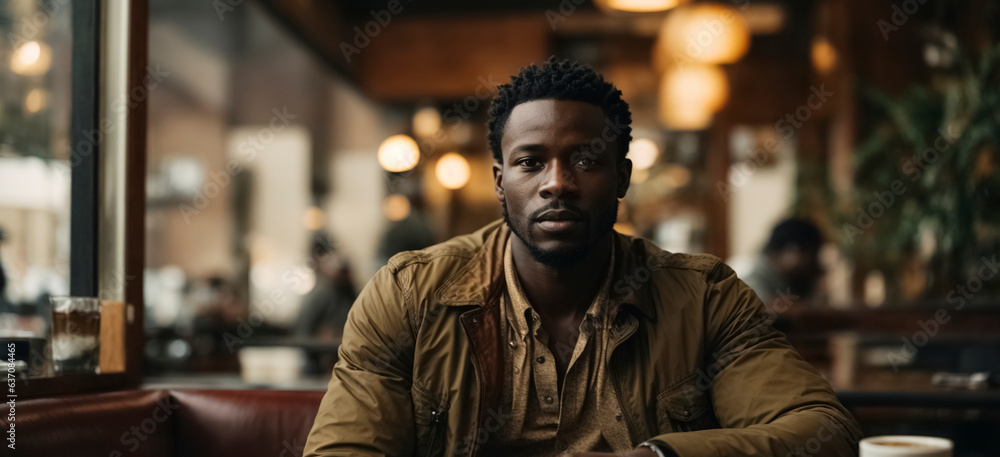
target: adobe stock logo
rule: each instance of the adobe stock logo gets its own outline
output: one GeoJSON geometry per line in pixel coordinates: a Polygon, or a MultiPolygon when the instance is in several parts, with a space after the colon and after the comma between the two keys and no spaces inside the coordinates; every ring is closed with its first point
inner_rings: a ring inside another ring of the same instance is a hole
{"type": "Polygon", "coordinates": [[[825,90],[825,84],[821,84],[818,88],[815,85],[810,87],[811,94],[807,99],[805,104],[799,106],[791,113],[787,113],[784,119],[778,120],[775,124],[775,130],[779,133],[786,139],[791,139],[794,134],[795,130],[802,127],[803,123],[811,119],[813,113],[823,107],[830,97],[834,95],[834,92],[825,90]]]}
{"type": "Polygon", "coordinates": [[[194,217],[199,215],[217,197],[231,184],[232,178],[242,173],[243,169],[255,160],[259,154],[274,140],[275,134],[284,131],[298,115],[288,112],[286,106],[280,109],[272,108],[273,115],[266,127],[261,127],[256,133],[249,136],[238,144],[238,157],[234,157],[229,160],[225,169],[211,172],[207,175],[211,180],[205,183],[198,189],[194,189],[190,202],[181,203],[177,205],[186,225],[190,225],[194,217]]]}
{"type": "Polygon", "coordinates": [[[400,0],[391,0],[386,4],[386,8],[379,10],[371,10],[370,13],[372,20],[368,21],[363,27],[355,26],[353,30],[355,32],[352,43],[341,42],[339,47],[347,63],[352,63],[352,56],[362,53],[360,52],[371,44],[372,40],[384,30],[390,23],[394,15],[401,13],[404,9],[404,5],[402,5],[400,0]]]}
{"type": "Polygon", "coordinates": [[[888,41],[890,32],[896,31],[906,23],[911,15],[915,14],[921,5],[923,5],[928,0],[906,0],[902,2],[902,7],[895,4],[891,5],[892,13],[890,16],[891,23],[881,18],[877,23],[877,25],[885,41],[888,41]]]}
{"type": "MultiPolygon", "coordinates": [[[[859,205],[856,209],[857,215],[855,224],[849,223],[843,223],[844,238],[853,245],[857,237],[862,235],[873,226],[876,220],[885,215],[888,209],[892,207],[899,197],[903,196],[908,190],[906,183],[901,179],[895,179],[890,184],[888,189],[871,192],[874,198],[866,205],[859,205]]],[[[957,138],[951,137],[945,129],[941,128],[938,136],[932,143],[932,147],[928,147],[919,153],[914,155],[904,163],[902,169],[904,173],[909,176],[911,182],[916,182],[928,168],[936,164],[945,155],[957,138]]]]}
{"type": "MultiPolygon", "coordinates": [[[[136,425],[133,425],[120,436],[120,441],[122,445],[127,446],[130,453],[135,453],[159,428],[161,424],[165,423],[176,410],[180,409],[180,404],[170,396],[166,396],[157,400],[151,414],[136,425]]],[[[124,455],[120,450],[113,450],[108,457],[120,457],[124,455]]]]}
{"type": "Polygon", "coordinates": [[[457,443],[454,451],[454,455],[469,455],[479,450],[490,438],[491,434],[497,433],[512,416],[512,412],[505,413],[502,407],[497,411],[492,408],[487,410],[487,417],[484,419],[484,423],[476,430],[475,437],[469,436],[457,443]]]}

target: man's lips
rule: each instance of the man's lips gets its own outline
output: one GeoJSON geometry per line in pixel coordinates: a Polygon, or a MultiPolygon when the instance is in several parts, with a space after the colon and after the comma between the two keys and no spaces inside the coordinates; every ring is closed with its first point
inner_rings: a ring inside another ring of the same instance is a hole
{"type": "Polygon", "coordinates": [[[573,230],[583,222],[579,220],[542,220],[535,223],[544,231],[554,233],[563,232],[573,230]]]}
{"type": "Polygon", "coordinates": [[[536,217],[534,221],[543,231],[554,233],[563,232],[576,229],[583,222],[583,218],[576,212],[567,210],[549,210],[536,217]]]}
{"type": "Polygon", "coordinates": [[[535,218],[535,222],[548,221],[567,221],[574,220],[578,221],[584,219],[577,211],[563,210],[549,210],[544,212],[536,217],[535,218]]]}

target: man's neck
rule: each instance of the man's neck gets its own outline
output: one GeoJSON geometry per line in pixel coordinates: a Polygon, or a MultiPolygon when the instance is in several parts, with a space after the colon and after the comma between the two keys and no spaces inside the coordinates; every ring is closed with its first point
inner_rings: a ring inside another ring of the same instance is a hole
{"type": "Polygon", "coordinates": [[[514,268],[525,295],[532,307],[542,316],[554,316],[581,315],[586,312],[603,283],[608,270],[613,240],[612,232],[610,230],[596,245],[592,247],[583,259],[573,265],[557,268],[543,264],[534,259],[527,245],[516,235],[511,237],[514,268]]]}

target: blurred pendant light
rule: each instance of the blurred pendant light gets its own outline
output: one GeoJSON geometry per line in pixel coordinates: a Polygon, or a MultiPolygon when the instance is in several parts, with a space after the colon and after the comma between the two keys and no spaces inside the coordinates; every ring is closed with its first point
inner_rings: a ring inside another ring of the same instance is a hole
{"type": "Polygon", "coordinates": [[[30,76],[35,76],[47,73],[51,64],[51,47],[33,40],[24,43],[15,50],[11,55],[10,67],[13,72],[21,75],[30,76]]]}
{"type": "Polygon", "coordinates": [[[718,66],[708,65],[688,65],[671,68],[665,72],[661,81],[659,99],[659,120],[667,127],[674,130],[700,130],[709,126],[713,115],[726,104],[729,94],[728,81],[725,74],[718,66]]]}
{"type": "Polygon", "coordinates": [[[442,156],[438,161],[435,169],[435,173],[438,180],[445,188],[453,190],[462,188],[467,184],[470,178],[470,167],[468,161],[458,153],[450,152],[442,156]]]}
{"type": "Polygon", "coordinates": [[[655,163],[659,153],[659,149],[655,142],[647,138],[639,138],[630,143],[629,148],[628,157],[632,162],[634,170],[644,170],[649,168],[655,163]]]}
{"type": "Polygon", "coordinates": [[[829,40],[824,36],[818,36],[813,41],[811,47],[811,59],[813,67],[819,74],[827,74],[836,67],[837,61],[837,54],[836,50],[829,40]]]}
{"type": "Polygon", "coordinates": [[[48,99],[46,90],[36,88],[29,91],[25,98],[24,106],[26,111],[30,113],[36,113],[42,110],[47,104],[48,99]]]}
{"type": "Polygon", "coordinates": [[[420,153],[419,148],[415,140],[408,136],[400,134],[392,136],[383,141],[379,147],[378,152],[378,160],[380,164],[386,171],[399,173],[411,170],[418,164],[420,157],[420,153]]]}
{"type": "Polygon", "coordinates": [[[666,54],[658,57],[661,61],[672,62],[676,61],[719,64],[734,63],[743,57],[749,49],[750,31],[747,21],[737,9],[727,5],[712,3],[699,3],[678,8],[667,15],[661,26],[657,46],[658,52],[666,54]]]}
{"type": "Polygon", "coordinates": [[[383,212],[387,219],[391,221],[400,221],[408,217],[411,211],[411,205],[409,200],[406,196],[399,194],[391,194],[384,199],[383,204],[383,212]]]}
{"type": "Polygon", "coordinates": [[[427,138],[432,136],[440,130],[442,123],[442,118],[440,112],[434,107],[427,106],[419,109],[415,112],[412,121],[412,126],[414,134],[418,137],[423,138],[427,138]]]}
{"type": "Polygon", "coordinates": [[[681,3],[681,0],[595,0],[595,4],[603,10],[610,11],[617,11],[633,13],[643,13],[664,11],[677,6],[681,3]]]}

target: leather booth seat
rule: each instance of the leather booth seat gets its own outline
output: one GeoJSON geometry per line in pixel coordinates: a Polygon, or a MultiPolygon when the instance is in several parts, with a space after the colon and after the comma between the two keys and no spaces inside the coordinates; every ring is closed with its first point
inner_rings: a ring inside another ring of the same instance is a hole
{"type": "Polygon", "coordinates": [[[16,455],[32,456],[117,457],[163,457],[172,456],[195,457],[223,457],[228,456],[251,457],[301,457],[305,441],[316,415],[323,392],[314,391],[210,390],[134,390],[107,393],[27,400],[16,405],[16,455]]]}

